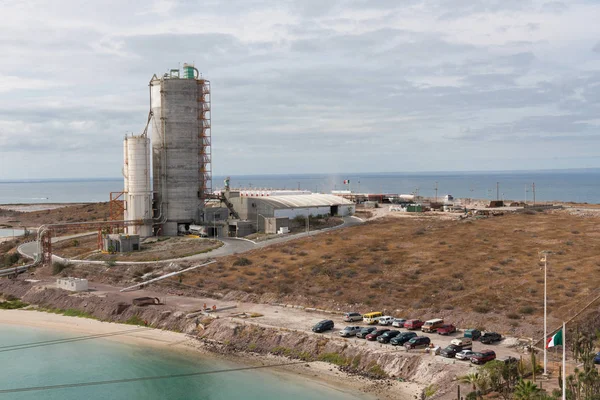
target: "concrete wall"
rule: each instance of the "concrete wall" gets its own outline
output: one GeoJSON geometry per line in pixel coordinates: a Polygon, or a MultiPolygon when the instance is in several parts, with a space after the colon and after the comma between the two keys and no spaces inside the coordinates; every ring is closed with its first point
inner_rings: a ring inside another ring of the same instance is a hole
{"type": "Polygon", "coordinates": [[[291,219],[295,218],[297,216],[301,216],[305,217],[309,215],[315,216],[318,215],[329,215],[331,211],[331,207],[327,206],[321,207],[301,208],[297,208],[281,209],[275,210],[274,216],[279,218],[284,217],[291,219]]]}
{"type": "Polygon", "coordinates": [[[195,79],[156,79],[151,82],[151,107],[154,114],[152,126],[153,187],[157,207],[162,205],[162,211],[169,223],[163,225],[162,235],[177,235],[177,223],[190,223],[200,221],[202,203],[199,194],[201,188],[200,163],[200,141],[198,100],[201,96],[201,88],[195,79]]]}
{"type": "Polygon", "coordinates": [[[75,278],[69,277],[67,278],[59,278],[56,283],[57,287],[61,289],[72,291],[88,291],[88,283],[87,279],[75,278]]]}

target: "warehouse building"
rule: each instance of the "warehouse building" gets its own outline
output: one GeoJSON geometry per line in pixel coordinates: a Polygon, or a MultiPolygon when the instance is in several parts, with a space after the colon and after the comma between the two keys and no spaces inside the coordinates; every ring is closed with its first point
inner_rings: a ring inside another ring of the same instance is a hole
{"type": "Polygon", "coordinates": [[[353,215],[355,211],[354,203],[341,197],[328,194],[315,194],[305,191],[265,191],[261,190],[251,191],[232,191],[226,192],[226,196],[238,215],[240,220],[251,222],[255,230],[271,233],[279,233],[289,226],[289,220],[299,216],[303,217],[312,216],[346,216],[353,215]]]}

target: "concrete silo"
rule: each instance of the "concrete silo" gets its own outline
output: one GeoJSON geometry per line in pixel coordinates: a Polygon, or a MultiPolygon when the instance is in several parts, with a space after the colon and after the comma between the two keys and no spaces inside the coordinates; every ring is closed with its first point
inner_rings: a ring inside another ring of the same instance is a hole
{"type": "Polygon", "coordinates": [[[124,166],[123,170],[124,180],[124,192],[125,198],[124,219],[131,221],[138,221],[141,223],[134,225],[126,226],[126,232],[131,235],[136,234],[144,237],[151,236],[153,232],[152,191],[150,184],[150,139],[144,135],[125,137],[124,144],[124,166]]]}
{"type": "Polygon", "coordinates": [[[175,235],[179,232],[188,229],[190,224],[197,224],[202,222],[201,218],[205,199],[212,193],[211,182],[210,101],[210,82],[200,77],[197,70],[191,65],[184,64],[183,77],[178,69],[173,70],[159,78],[155,74],[150,83],[150,99],[152,115],[152,168],[154,200],[155,233],[159,235],[175,235]]]}

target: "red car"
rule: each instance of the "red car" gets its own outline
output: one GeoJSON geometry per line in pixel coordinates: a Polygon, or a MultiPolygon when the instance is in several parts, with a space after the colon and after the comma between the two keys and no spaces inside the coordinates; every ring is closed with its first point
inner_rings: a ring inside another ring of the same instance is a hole
{"type": "Polygon", "coordinates": [[[441,327],[437,329],[437,333],[441,335],[448,335],[456,332],[456,327],[452,324],[446,324],[441,327]]]}
{"type": "Polygon", "coordinates": [[[369,334],[364,337],[369,341],[374,341],[385,332],[390,331],[390,329],[382,329],[380,330],[376,330],[369,334]]]}
{"type": "Polygon", "coordinates": [[[485,363],[493,360],[496,359],[496,355],[494,351],[490,350],[483,350],[479,352],[476,352],[472,355],[470,360],[474,364],[485,364],[485,363]]]}
{"type": "Polygon", "coordinates": [[[423,326],[424,322],[419,319],[412,319],[405,321],[404,326],[405,329],[410,330],[417,330],[421,328],[423,326]]]}

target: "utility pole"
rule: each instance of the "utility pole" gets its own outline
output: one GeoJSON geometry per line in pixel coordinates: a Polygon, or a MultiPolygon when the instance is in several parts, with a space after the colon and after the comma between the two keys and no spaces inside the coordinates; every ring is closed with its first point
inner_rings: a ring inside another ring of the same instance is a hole
{"type": "Polygon", "coordinates": [[[533,205],[535,206],[536,201],[535,190],[535,184],[533,181],[532,185],[533,199],[533,205]]]}
{"type": "Polygon", "coordinates": [[[437,204],[438,200],[438,183],[436,180],[435,185],[435,201],[437,204]]]}
{"type": "Polygon", "coordinates": [[[546,344],[547,336],[547,259],[549,252],[547,251],[543,251],[544,258],[542,260],[544,263],[544,344],[543,342],[544,348],[544,371],[543,376],[547,377],[547,342],[546,344]]]}
{"type": "Polygon", "coordinates": [[[497,201],[501,200],[500,199],[499,192],[499,183],[498,181],[496,185],[497,193],[497,201]]]}

